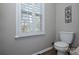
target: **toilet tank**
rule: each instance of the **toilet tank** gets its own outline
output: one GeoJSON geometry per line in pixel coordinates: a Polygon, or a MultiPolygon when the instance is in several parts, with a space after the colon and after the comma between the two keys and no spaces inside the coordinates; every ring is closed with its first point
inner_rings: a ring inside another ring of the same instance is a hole
{"type": "Polygon", "coordinates": [[[74,33],[72,32],[60,32],[60,40],[69,44],[73,43],[72,42],[74,33]]]}

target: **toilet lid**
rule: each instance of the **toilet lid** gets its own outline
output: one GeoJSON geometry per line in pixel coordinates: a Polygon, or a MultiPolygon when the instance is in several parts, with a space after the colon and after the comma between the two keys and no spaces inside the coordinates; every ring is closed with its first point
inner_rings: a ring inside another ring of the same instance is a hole
{"type": "Polygon", "coordinates": [[[69,45],[65,42],[57,42],[56,41],[55,46],[64,47],[68,47],[69,45]]]}

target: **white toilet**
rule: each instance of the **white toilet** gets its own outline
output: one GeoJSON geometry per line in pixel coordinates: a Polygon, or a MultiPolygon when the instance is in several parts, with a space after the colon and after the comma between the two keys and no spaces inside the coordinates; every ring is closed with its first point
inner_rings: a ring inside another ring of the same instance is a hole
{"type": "Polygon", "coordinates": [[[57,51],[57,54],[60,55],[64,55],[67,50],[68,50],[69,44],[71,44],[73,39],[73,34],[75,33],[71,32],[60,32],[60,40],[62,41],[56,42],[55,41],[54,46],[57,51]]]}

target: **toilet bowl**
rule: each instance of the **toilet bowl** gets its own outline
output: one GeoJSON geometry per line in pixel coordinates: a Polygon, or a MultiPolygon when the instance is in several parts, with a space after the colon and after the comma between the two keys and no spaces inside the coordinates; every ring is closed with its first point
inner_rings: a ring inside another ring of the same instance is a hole
{"type": "Polygon", "coordinates": [[[54,45],[55,49],[57,50],[57,54],[60,55],[64,55],[65,51],[67,51],[69,46],[67,43],[60,41],[61,42],[56,42],[54,45]]]}
{"type": "Polygon", "coordinates": [[[60,40],[62,40],[54,43],[54,47],[57,51],[57,54],[60,55],[64,55],[67,50],[68,50],[69,46],[70,43],[71,45],[73,38],[73,32],[60,32],[60,40]]]}

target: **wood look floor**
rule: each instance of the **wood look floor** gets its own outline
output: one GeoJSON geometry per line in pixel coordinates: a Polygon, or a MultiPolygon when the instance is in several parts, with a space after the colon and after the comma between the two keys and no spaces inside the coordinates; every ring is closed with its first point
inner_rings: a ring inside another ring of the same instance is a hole
{"type": "Polygon", "coordinates": [[[41,54],[37,54],[40,55],[56,55],[57,53],[57,52],[53,47],[52,49],[41,54]]]}

